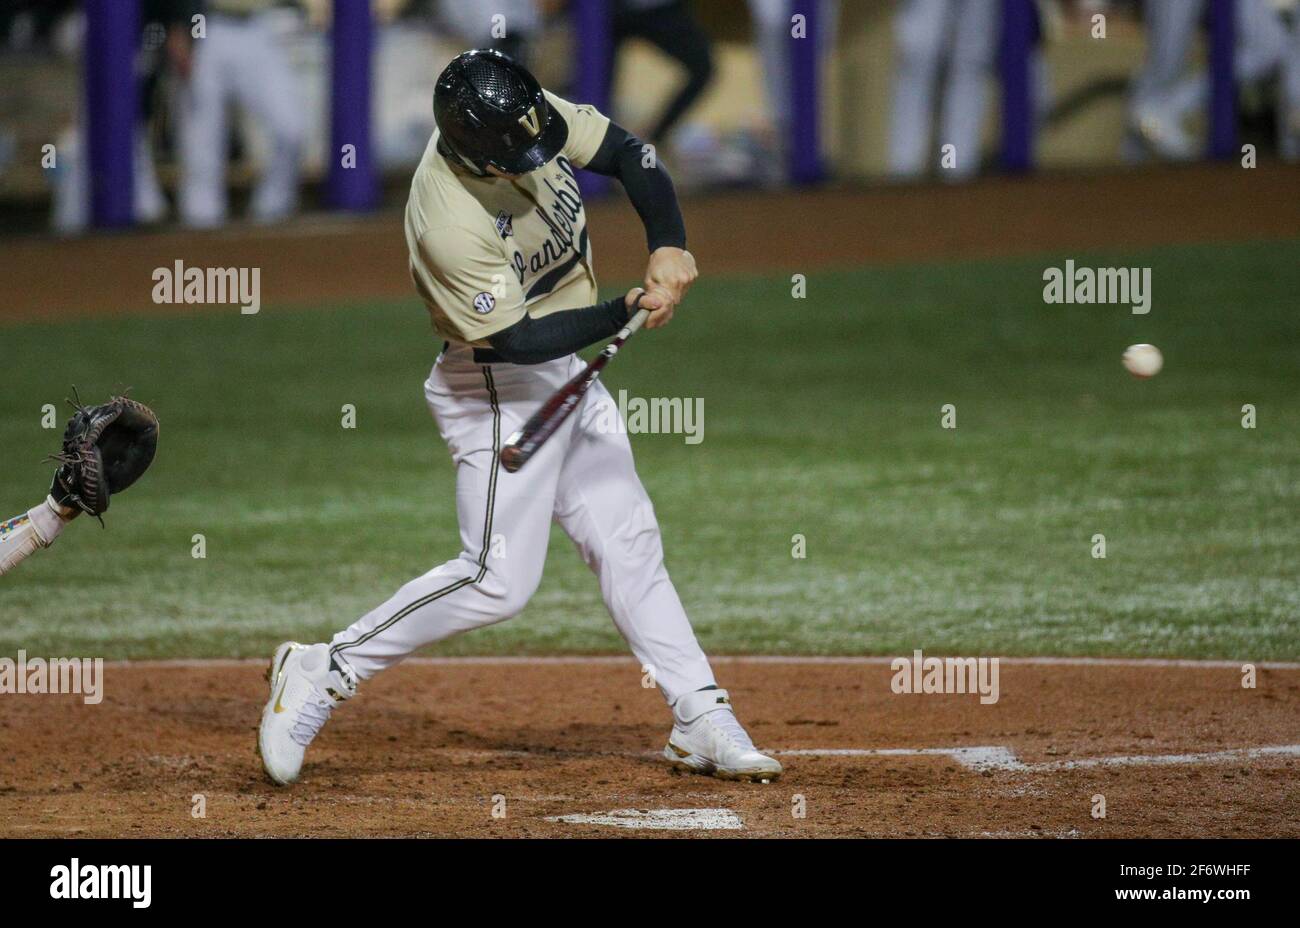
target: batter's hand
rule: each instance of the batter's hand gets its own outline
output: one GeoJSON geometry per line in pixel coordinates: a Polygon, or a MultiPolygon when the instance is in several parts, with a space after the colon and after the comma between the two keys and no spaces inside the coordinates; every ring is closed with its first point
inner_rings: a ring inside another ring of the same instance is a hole
{"type": "Polygon", "coordinates": [[[693,254],[683,249],[665,246],[657,249],[651,254],[645,278],[646,289],[652,294],[657,294],[666,304],[661,312],[652,314],[645,325],[651,329],[665,324],[671,319],[673,310],[682,300],[690,286],[698,278],[698,272],[693,254]]]}
{"type": "Polygon", "coordinates": [[[640,297],[640,309],[651,310],[644,327],[647,328],[656,328],[666,324],[672,318],[673,306],[662,291],[648,292],[642,288],[638,287],[629,291],[625,297],[625,304],[630,316],[634,310],[635,301],[640,297]]]}

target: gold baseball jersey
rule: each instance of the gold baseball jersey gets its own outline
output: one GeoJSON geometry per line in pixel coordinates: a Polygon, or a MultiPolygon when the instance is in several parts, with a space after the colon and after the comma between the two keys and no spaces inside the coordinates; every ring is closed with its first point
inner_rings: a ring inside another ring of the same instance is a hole
{"type": "Polygon", "coordinates": [[[537,319],[553,312],[593,305],[598,300],[585,212],[574,171],[594,157],[606,133],[610,120],[591,106],[574,104],[546,91],[547,104],[568,124],[568,139],[558,155],[538,169],[514,179],[475,176],[437,152],[439,133],[435,130],[414,176],[404,219],[411,276],[432,317],[435,330],[447,340],[486,348],[488,338],[518,321],[527,313],[537,319]]]}

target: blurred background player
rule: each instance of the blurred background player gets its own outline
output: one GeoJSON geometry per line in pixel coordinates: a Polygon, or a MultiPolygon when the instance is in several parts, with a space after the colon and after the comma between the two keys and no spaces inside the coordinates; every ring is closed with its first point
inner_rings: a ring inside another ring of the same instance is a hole
{"type": "MultiPolygon", "coordinates": [[[[1143,6],[1146,21],[1147,51],[1142,69],[1134,80],[1129,112],[1130,132],[1124,151],[1127,160],[1141,160],[1150,153],[1168,160],[1189,160],[1200,155],[1202,147],[1189,132],[1185,123],[1194,111],[1207,105],[1208,77],[1204,72],[1188,73],[1188,59],[1206,11],[1204,0],[1146,0],[1143,6]]],[[[1272,77],[1278,78],[1279,96],[1278,104],[1279,148],[1294,159],[1300,125],[1295,116],[1300,109],[1300,24],[1291,24],[1297,35],[1288,35],[1287,26],[1272,0],[1235,0],[1236,57],[1235,79],[1246,85],[1272,77]]]]}
{"type": "Polygon", "coordinates": [[[226,171],[228,150],[228,107],[233,101],[254,117],[268,144],[250,206],[253,220],[268,223],[291,215],[297,207],[301,152],[306,132],[299,87],[279,35],[282,14],[274,0],[206,0],[206,34],[195,43],[191,71],[177,98],[177,119],[181,170],[179,205],[182,222],[192,227],[211,227],[224,223],[227,213],[226,171]]]}
{"type": "Polygon", "coordinates": [[[523,63],[528,63],[531,44],[541,29],[543,9],[538,0],[438,0],[438,19],[467,46],[498,49],[523,63]]]}
{"type": "Polygon", "coordinates": [[[661,112],[644,132],[643,137],[653,144],[662,145],[673,129],[696,102],[714,76],[712,41],[696,20],[685,0],[613,0],[613,37],[616,63],[619,50],[628,39],[637,38],[650,42],[681,65],[686,73],[686,79],[661,112]]]}
{"type": "Polygon", "coordinates": [[[985,117],[989,78],[993,66],[1000,26],[1001,4],[994,0],[901,0],[895,15],[894,30],[897,57],[889,141],[889,171],[895,178],[918,178],[940,162],[941,147],[950,144],[955,148],[953,168],[940,172],[947,179],[963,179],[975,174],[979,167],[980,136],[985,117]],[[935,123],[936,97],[939,114],[935,123]]]}
{"type": "MultiPolygon", "coordinates": [[[[826,176],[848,182],[893,178],[969,179],[997,154],[999,113],[1020,111],[990,105],[989,95],[1011,92],[1001,85],[1002,24],[1008,14],[1035,17],[1052,49],[1016,46],[1009,55],[1030,55],[1034,159],[1053,168],[1101,168],[1127,160],[1200,158],[1208,82],[1193,63],[1207,6],[1205,0],[1048,0],[1007,5],[996,0],[900,0],[886,4],[842,4],[835,0],[680,0],[612,0],[592,5],[608,15],[602,24],[582,4],[560,0],[373,0],[371,129],[382,200],[392,207],[428,136],[427,84],[456,47],[489,45],[534,62],[547,81],[578,99],[607,100],[661,147],[670,143],[679,186],[690,191],[731,186],[783,186],[791,179],[792,155],[820,144],[826,176]],[[807,89],[791,65],[799,45],[790,35],[795,11],[811,14],[821,66],[817,86],[807,89]],[[817,100],[822,115],[813,129],[791,116],[796,92],[817,100]],[[1098,11],[1110,21],[1105,43],[1088,36],[1088,21],[1098,11]],[[1049,107],[1048,61],[1062,91],[1060,106],[1049,107]],[[606,65],[614,54],[620,66],[611,88],[606,65]],[[605,53],[577,54],[605,41],[605,53]]],[[[310,205],[331,202],[332,0],[123,0],[141,4],[143,23],[137,72],[145,85],[133,160],[136,223],[155,223],[168,217],[167,191],[187,226],[212,226],[227,218],[227,190],[264,222],[294,213],[301,186],[310,205]],[[200,11],[205,17],[201,36],[191,39],[187,21],[200,11]]],[[[73,0],[15,0],[0,10],[0,204],[17,227],[45,208],[52,188],[55,229],[79,232],[91,218],[79,101],[84,85],[84,3],[73,0]],[[58,164],[37,164],[49,142],[57,142],[58,164]]],[[[1300,41],[1296,0],[1238,0],[1234,71],[1243,83],[1235,129],[1248,141],[1274,147],[1273,88],[1277,85],[1276,142],[1283,157],[1294,159],[1300,142],[1300,41]]]]}
{"type": "MultiPolygon", "coordinates": [[[[191,18],[201,11],[201,0],[143,0],[141,5],[142,27],[137,67],[140,79],[140,120],[136,131],[133,170],[134,213],[138,222],[146,224],[156,223],[166,218],[169,208],[156,172],[153,128],[164,98],[163,78],[169,72],[182,79],[188,75],[192,58],[191,18]]],[[[56,145],[58,169],[53,175],[51,224],[55,231],[65,235],[79,233],[87,227],[90,217],[89,169],[85,151],[82,119],[78,119],[60,135],[56,145]]],[[[68,4],[49,5],[57,12],[68,13],[75,4],[68,4]]],[[[80,41],[80,29],[68,32],[80,41]]]]}
{"type": "MultiPolygon", "coordinates": [[[[790,60],[791,16],[789,0],[747,0],[756,49],[761,59],[764,88],[770,123],[770,138],[764,140],[766,146],[778,156],[764,169],[764,179],[770,181],[780,179],[786,159],[785,142],[791,121],[792,89],[790,60]]],[[[840,10],[839,0],[819,0],[817,7],[816,42],[824,55],[834,48],[840,10]]]]}

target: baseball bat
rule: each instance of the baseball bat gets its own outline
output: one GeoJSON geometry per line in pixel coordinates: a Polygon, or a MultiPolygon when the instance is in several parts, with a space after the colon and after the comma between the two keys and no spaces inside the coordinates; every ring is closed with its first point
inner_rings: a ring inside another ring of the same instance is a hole
{"type": "MultiPolygon", "coordinates": [[[[558,429],[573,411],[604,368],[626,342],[644,323],[650,311],[639,308],[621,331],[585,368],[551,396],[527,421],[522,428],[511,435],[500,452],[499,459],[502,466],[510,473],[518,472],[558,429]]],[[[639,306],[639,295],[635,305],[639,306]]]]}

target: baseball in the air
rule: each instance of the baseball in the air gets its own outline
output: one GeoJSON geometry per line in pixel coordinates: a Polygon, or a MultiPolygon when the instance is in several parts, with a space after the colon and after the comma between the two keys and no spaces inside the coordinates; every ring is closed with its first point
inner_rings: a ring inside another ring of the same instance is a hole
{"type": "Polygon", "coordinates": [[[1163,356],[1159,349],[1150,344],[1138,344],[1130,346],[1124,353],[1122,360],[1125,367],[1130,373],[1139,378],[1149,378],[1159,373],[1163,365],[1163,356]]]}

